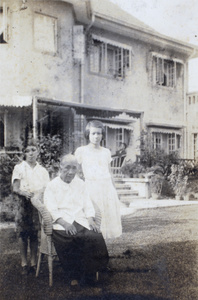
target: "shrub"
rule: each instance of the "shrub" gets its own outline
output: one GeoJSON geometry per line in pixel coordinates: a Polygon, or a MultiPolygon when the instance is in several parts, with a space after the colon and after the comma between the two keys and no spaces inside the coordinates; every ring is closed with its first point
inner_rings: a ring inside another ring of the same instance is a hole
{"type": "Polygon", "coordinates": [[[4,198],[3,199],[1,207],[1,222],[8,222],[12,221],[13,222],[17,213],[18,206],[16,200],[15,202],[12,194],[9,195],[4,198]]]}
{"type": "Polygon", "coordinates": [[[137,177],[137,175],[144,173],[146,173],[146,168],[145,170],[144,166],[137,162],[133,162],[129,161],[130,162],[126,162],[121,168],[121,173],[126,175],[130,177],[131,178],[137,177]]]}
{"type": "MultiPolygon", "coordinates": [[[[53,175],[57,173],[59,166],[59,159],[62,153],[62,141],[60,137],[56,135],[52,137],[48,135],[49,136],[43,137],[41,138],[39,142],[40,146],[40,150],[39,159],[42,165],[49,171],[50,175],[54,174],[53,175]]],[[[1,199],[10,195],[12,191],[11,182],[12,173],[15,165],[18,163],[22,161],[22,157],[15,155],[5,154],[0,156],[1,161],[0,166],[0,183],[1,199]]]]}
{"type": "Polygon", "coordinates": [[[151,192],[154,193],[155,193],[160,195],[162,190],[162,188],[164,177],[162,175],[158,174],[154,174],[151,178],[150,182],[151,186],[151,192]]]}
{"type": "Polygon", "coordinates": [[[171,168],[171,173],[168,178],[169,178],[170,183],[176,195],[181,196],[185,194],[187,188],[188,176],[186,170],[182,163],[181,163],[177,165],[172,165],[171,168]]]}
{"type": "Polygon", "coordinates": [[[0,157],[1,161],[0,166],[0,181],[1,197],[3,198],[11,194],[12,190],[11,185],[11,179],[13,170],[15,165],[21,161],[21,159],[19,156],[15,155],[12,158],[10,155],[6,154],[0,157]]]}
{"type": "Polygon", "coordinates": [[[163,170],[163,174],[166,178],[171,172],[171,165],[174,164],[178,164],[179,156],[179,152],[175,151],[169,154],[165,153],[165,151],[161,149],[152,149],[151,139],[151,135],[146,131],[142,131],[139,140],[140,138],[140,164],[147,168],[147,169],[157,165],[161,167],[163,170]]]}
{"type": "Polygon", "coordinates": [[[148,176],[150,178],[151,192],[160,195],[161,193],[164,179],[164,175],[163,173],[164,171],[162,167],[157,165],[155,165],[148,169],[147,177],[148,176]]]}
{"type": "Polygon", "coordinates": [[[53,135],[55,136],[48,135],[47,136],[43,136],[39,141],[40,149],[39,159],[41,163],[48,171],[51,177],[57,176],[55,175],[57,174],[59,167],[59,161],[62,154],[62,140],[59,135],[53,135]]]}

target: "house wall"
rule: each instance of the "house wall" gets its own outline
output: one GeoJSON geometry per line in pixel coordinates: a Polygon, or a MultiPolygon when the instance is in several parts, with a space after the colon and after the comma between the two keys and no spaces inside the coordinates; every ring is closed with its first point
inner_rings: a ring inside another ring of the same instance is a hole
{"type": "MultiPolygon", "coordinates": [[[[124,79],[109,78],[101,75],[94,74],[89,71],[89,56],[86,57],[86,70],[85,93],[85,103],[94,104],[98,103],[102,106],[135,110],[144,111],[144,122],[153,121],[151,122],[172,123],[179,123],[184,121],[184,107],[183,103],[184,99],[183,80],[183,75],[181,71],[177,81],[177,88],[171,88],[160,86],[154,86],[150,80],[151,76],[148,64],[148,58],[150,51],[160,53],[172,57],[182,58],[178,53],[174,53],[169,51],[165,52],[164,50],[136,40],[130,39],[126,39],[118,35],[109,34],[103,31],[102,36],[128,45],[132,47],[134,54],[132,57],[132,67],[131,74],[124,79]]],[[[101,33],[96,31],[96,34],[101,35],[101,33]]]]}
{"type": "MultiPolygon", "coordinates": [[[[110,77],[98,74],[91,73],[89,63],[89,55],[86,55],[85,72],[85,92],[84,99],[85,103],[96,105],[96,104],[107,107],[125,109],[144,112],[142,127],[140,129],[139,119],[133,124],[134,131],[131,143],[128,150],[128,156],[134,160],[140,154],[140,150],[138,144],[141,129],[146,129],[146,124],[151,122],[159,125],[162,124],[182,126],[185,124],[185,113],[184,109],[185,93],[185,76],[184,71],[185,57],[179,53],[172,50],[165,49],[142,42],[139,40],[125,38],[122,36],[106,32],[101,32],[96,29],[92,29],[94,34],[113,41],[125,44],[132,47],[133,52],[132,59],[132,68],[130,73],[123,79],[110,77]],[[152,59],[151,52],[157,53],[168,58],[175,58],[184,64],[177,63],[177,82],[176,87],[170,87],[154,85],[153,81],[152,66],[152,59]]],[[[182,138],[180,153],[183,157],[185,140],[182,138]]]]}
{"type": "MultiPolygon", "coordinates": [[[[0,49],[0,68],[6,72],[0,72],[0,98],[5,99],[5,103],[9,103],[9,100],[19,96],[37,96],[66,101],[82,102],[96,106],[125,109],[144,112],[143,127],[146,127],[146,122],[173,124],[184,124],[184,80],[183,65],[178,75],[177,88],[171,88],[160,86],[153,86],[151,79],[151,71],[149,61],[149,53],[152,51],[180,59],[185,59],[180,54],[173,51],[165,50],[132,38],[126,38],[120,35],[92,27],[93,33],[124,44],[131,46],[133,50],[131,73],[122,80],[118,78],[110,78],[91,73],[89,70],[89,60],[88,51],[85,51],[85,64],[82,66],[73,59],[73,36],[72,31],[73,27],[76,23],[72,5],[65,2],[53,1],[34,1],[28,0],[26,4],[28,8],[24,10],[19,10],[23,1],[11,0],[5,1],[10,8],[10,29],[11,37],[8,44],[1,44],[0,49]],[[57,53],[53,54],[35,48],[34,16],[35,12],[52,17],[57,18],[57,53]]],[[[137,145],[141,128],[140,120],[136,120],[130,144],[130,157],[140,154],[137,145]]]]}
{"type": "Polygon", "coordinates": [[[186,101],[187,111],[187,120],[186,118],[187,124],[187,150],[188,158],[198,160],[198,92],[194,92],[196,93],[189,93],[187,97],[187,103],[186,101]],[[194,138],[194,134],[195,135],[197,136],[197,140],[195,144],[194,138]]]}
{"type": "Polygon", "coordinates": [[[72,101],[73,89],[73,74],[72,43],[72,27],[74,23],[74,18],[72,6],[66,3],[56,2],[57,3],[41,1],[28,1],[26,4],[28,8],[24,10],[20,10],[22,1],[11,0],[6,2],[10,9],[11,38],[8,44],[1,44],[0,51],[1,60],[0,67],[6,70],[1,76],[0,85],[0,97],[7,99],[11,97],[27,95],[37,95],[49,98],[54,98],[62,100],[72,101]],[[39,50],[35,49],[34,42],[34,12],[57,18],[57,36],[58,50],[56,54],[52,54],[39,50]]]}

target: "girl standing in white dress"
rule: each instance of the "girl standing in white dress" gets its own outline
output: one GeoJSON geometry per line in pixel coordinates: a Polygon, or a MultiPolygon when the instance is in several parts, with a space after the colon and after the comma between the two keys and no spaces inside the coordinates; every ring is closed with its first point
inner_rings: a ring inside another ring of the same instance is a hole
{"type": "Polygon", "coordinates": [[[96,121],[91,121],[87,124],[85,132],[85,137],[90,139],[88,145],[77,148],[75,155],[77,159],[79,164],[81,164],[85,179],[85,182],[89,192],[92,201],[99,207],[101,214],[102,218],[101,223],[101,231],[105,239],[106,238],[114,238],[118,237],[122,234],[122,230],[120,210],[120,204],[115,187],[114,186],[110,170],[111,154],[109,150],[99,145],[105,133],[105,129],[103,125],[100,121],[94,120],[96,121]]]}

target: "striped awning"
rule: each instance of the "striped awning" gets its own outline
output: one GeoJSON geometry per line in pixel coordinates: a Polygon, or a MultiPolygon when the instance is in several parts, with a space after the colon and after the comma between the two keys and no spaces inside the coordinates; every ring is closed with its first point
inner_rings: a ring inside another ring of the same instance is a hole
{"type": "Polygon", "coordinates": [[[176,133],[174,134],[182,135],[182,129],[185,127],[181,124],[175,124],[159,123],[149,122],[146,124],[149,129],[149,132],[154,133],[158,133],[171,134],[176,133]]]}
{"type": "Polygon", "coordinates": [[[125,44],[109,39],[93,34],[92,33],[92,37],[93,39],[101,42],[104,43],[120,48],[122,48],[128,50],[132,52],[132,54],[134,54],[131,46],[125,44]]]}
{"type": "Polygon", "coordinates": [[[9,107],[27,107],[32,105],[32,96],[13,96],[15,97],[4,98],[0,98],[0,106],[9,107]]]}
{"type": "Polygon", "coordinates": [[[133,131],[133,127],[129,125],[120,124],[112,123],[104,123],[103,121],[103,125],[109,128],[115,129],[119,129],[122,128],[128,130],[133,131]]]}
{"type": "Polygon", "coordinates": [[[99,106],[95,106],[88,104],[83,103],[67,102],[59,100],[50,99],[42,98],[38,97],[37,102],[38,100],[38,105],[44,105],[62,107],[67,107],[76,111],[76,113],[80,115],[84,115],[88,117],[105,118],[111,118],[117,116],[118,116],[123,113],[130,117],[138,119],[142,116],[142,112],[138,111],[134,111],[126,109],[119,108],[115,108],[99,106]]]}
{"type": "Polygon", "coordinates": [[[168,134],[172,134],[174,133],[178,135],[181,135],[181,130],[179,129],[163,128],[150,128],[150,132],[153,133],[159,133],[168,134]]]}

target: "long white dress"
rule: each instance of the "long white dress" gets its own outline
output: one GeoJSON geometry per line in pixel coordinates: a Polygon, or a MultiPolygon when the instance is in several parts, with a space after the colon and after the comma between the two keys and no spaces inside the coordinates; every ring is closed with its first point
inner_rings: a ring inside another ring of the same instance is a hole
{"type": "Polygon", "coordinates": [[[120,210],[120,204],[116,190],[112,182],[111,175],[109,171],[109,164],[111,161],[111,154],[109,150],[103,147],[101,147],[98,149],[93,148],[88,145],[80,147],[76,150],[75,155],[77,159],[79,164],[81,164],[85,179],[85,182],[91,199],[99,208],[101,212],[102,217],[101,226],[101,231],[104,238],[114,238],[118,237],[122,234],[122,230],[120,210]]]}

